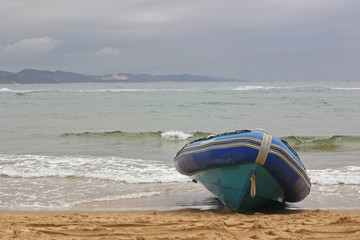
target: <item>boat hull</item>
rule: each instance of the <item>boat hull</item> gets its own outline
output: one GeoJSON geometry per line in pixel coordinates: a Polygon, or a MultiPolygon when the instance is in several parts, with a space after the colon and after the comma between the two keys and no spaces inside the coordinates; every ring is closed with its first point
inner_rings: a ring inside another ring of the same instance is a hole
{"type": "Polygon", "coordinates": [[[306,170],[295,151],[291,149],[287,143],[280,140],[265,133],[246,131],[227,133],[202,139],[189,143],[182,149],[178,153],[175,158],[175,167],[179,172],[199,181],[211,192],[217,196],[224,204],[233,210],[244,209],[249,209],[260,206],[268,201],[286,202],[297,202],[302,200],[309,194],[311,185],[310,180],[307,174],[306,170]],[[255,187],[256,194],[253,193],[255,187]]]}
{"type": "Polygon", "coordinates": [[[274,201],[282,203],[284,200],[284,189],[272,176],[265,168],[257,164],[248,164],[244,165],[240,165],[206,170],[193,175],[192,177],[201,183],[211,192],[220,199],[221,202],[232,210],[237,211],[245,209],[253,209],[265,204],[270,201],[274,201]]]}

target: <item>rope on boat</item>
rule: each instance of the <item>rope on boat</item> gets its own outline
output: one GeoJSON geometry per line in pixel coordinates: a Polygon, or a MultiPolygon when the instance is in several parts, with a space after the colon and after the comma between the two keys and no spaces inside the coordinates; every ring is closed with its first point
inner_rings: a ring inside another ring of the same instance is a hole
{"type": "Polygon", "coordinates": [[[253,132],[261,132],[269,135],[268,131],[264,130],[266,129],[259,128],[256,128],[251,130],[253,132]]]}
{"type": "Polygon", "coordinates": [[[271,144],[272,138],[272,136],[267,134],[263,134],[263,138],[259,152],[256,159],[255,163],[262,165],[264,165],[268,155],[271,144]]]}
{"type": "Polygon", "coordinates": [[[256,185],[255,178],[256,180],[255,174],[254,172],[251,178],[250,177],[251,183],[251,190],[250,194],[253,199],[256,195],[256,185]]]}

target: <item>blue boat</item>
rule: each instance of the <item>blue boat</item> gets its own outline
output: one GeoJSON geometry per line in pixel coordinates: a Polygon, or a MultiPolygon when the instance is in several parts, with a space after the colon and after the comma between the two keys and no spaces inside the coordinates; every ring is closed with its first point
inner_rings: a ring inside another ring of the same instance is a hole
{"type": "Polygon", "coordinates": [[[310,192],[311,184],[305,168],[298,155],[286,142],[274,137],[270,135],[264,130],[260,131],[241,130],[239,131],[231,132],[196,140],[185,145],[177,154],[174,159],[177,171],[192,178],[201,183],[211,192],[221,200],[223,204],[234,211],[238,211],[257,208],[271,201],[282,202],[297,202],[303,200],[310,192]]]}

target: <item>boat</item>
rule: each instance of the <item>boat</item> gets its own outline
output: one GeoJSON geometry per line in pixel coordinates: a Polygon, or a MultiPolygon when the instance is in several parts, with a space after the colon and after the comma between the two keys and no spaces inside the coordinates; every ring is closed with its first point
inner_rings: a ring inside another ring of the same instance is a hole
{"type": "Polygon", "coordinates": [[[272,136],[264,130],[260,129],[253,130],[240,130],[211,136],[193,141],[185,145],[176,155],[174,160],[177,171],[192,178],[194,182],[200,182],[207,189],[220,199],[222,203],[233,211],[238,211],[254,209],[266,205],[270,205],[274,202],[298,202],[304,199],[310,192],[311,184],[306,170],[297,153],[292,149],[288,143],[284,141],[272,136]]]}

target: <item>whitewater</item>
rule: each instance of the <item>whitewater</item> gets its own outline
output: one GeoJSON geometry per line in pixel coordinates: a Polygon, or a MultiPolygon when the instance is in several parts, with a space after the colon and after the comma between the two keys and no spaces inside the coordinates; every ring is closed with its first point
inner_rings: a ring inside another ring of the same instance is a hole
{"type": "Polygon", "coordinates": [[[106,210],[147,209],[216,208],[221,204],[199,184],[195,184],[188,178],[176,172],[173,163],[174,156],[188,142],[214,134],[244,129],[264,128],[271,134],[286,141],[297,151],[311,178],[312,188],[310,195],[304,201],[287,207],[305,209],[311,208],[342,209],[360,208],[360,191],[360,130],[358,126],[360,119],[360,82],[340,82],[292,83],[153,83],[6,85],[0,85],[0,209],[11,210],[106,210]]]}

